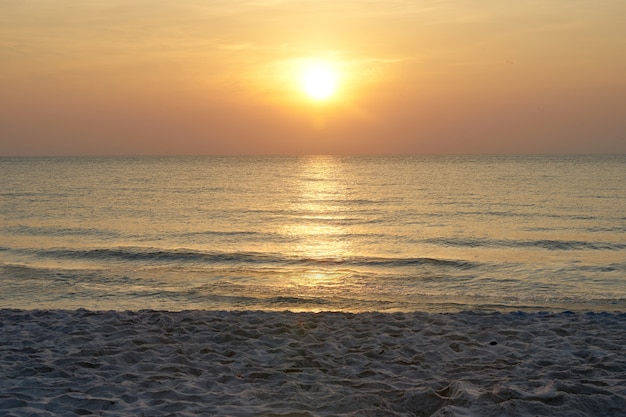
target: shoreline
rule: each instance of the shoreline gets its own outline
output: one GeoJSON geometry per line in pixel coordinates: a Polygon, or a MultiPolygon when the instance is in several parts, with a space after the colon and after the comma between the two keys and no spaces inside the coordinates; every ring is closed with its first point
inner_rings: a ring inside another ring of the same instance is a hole
{"type": "Polygon", "coordinates": [[[351,313],[331,312],[307,313],[247,311],[153,311],[28,310],[0,309],[0,376],[0,411],[10,416],[41,415],[165,416],[170,415],[288,416],[536,416],[615,416],[626,408],[626,313],[522,313],[418,313],[351,313]]]}

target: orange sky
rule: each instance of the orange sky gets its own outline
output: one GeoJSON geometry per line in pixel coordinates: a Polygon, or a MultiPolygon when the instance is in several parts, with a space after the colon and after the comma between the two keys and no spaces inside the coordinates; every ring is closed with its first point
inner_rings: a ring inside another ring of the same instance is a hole
{"type": "Polygon", "coordinates": [[[457,0],[282,1],[170,0],[4,0],[0,2],[0,155],[162,154],[563,153],[626,153],[626,2],[622,0],[530,0],[521,2],[457,0]],[[304,93],[299,81],[304,66],[318,59],[331,64],[337,75],[337,91],[326,101],[314,101],[304,93]]]}

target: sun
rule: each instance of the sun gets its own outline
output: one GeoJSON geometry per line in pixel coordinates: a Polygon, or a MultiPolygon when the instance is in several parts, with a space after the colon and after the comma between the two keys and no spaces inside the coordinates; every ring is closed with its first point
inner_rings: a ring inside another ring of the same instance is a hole
{"type": "Polygon", "coordinates": [[[301,77],[301,85],[305,93],[311,98],[315,100],[326,100],[332,97],[336,91],[337,83],[337,74],[329,64],[322,62],[317,62],[308,65],[304,68],[301,77]]]}

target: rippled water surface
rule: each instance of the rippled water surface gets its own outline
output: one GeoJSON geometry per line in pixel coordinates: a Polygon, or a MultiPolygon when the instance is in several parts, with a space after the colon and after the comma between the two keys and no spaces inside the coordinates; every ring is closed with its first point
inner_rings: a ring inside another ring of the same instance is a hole
{"type": "Polygon", "coordinates": [[[34,158],[0,158],[0,307],[20,308],[163,309],[248,309],[310,311],[330,310],[361,311],[556,310],[626,311],[626,156],[447,156],[347,157],[309,157],[34,158]]]}

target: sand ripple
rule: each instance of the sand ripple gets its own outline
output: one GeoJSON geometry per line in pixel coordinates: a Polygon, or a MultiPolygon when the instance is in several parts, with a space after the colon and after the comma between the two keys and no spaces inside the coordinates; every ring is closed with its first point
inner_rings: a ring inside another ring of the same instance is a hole
{"type": "Polygon", "coordinates": [[[618,416],[626,409],[626,314],[439,314],[203,312],[138,312],[38,311],[0,310],[0,414],[7,416],[101,415],[106,416],[194,416],[200,415],[301,417],[323,416],[618,416]]]}

